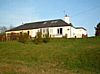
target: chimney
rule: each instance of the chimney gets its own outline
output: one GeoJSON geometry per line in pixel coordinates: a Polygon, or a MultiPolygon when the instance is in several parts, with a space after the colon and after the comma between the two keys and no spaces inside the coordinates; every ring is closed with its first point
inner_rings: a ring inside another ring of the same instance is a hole
{"type": "Polygon", "coordinates": [[[66,15],[64,17],[64,21],[69,24],[72,23],[70,21],[70,17],[66,15]]]}

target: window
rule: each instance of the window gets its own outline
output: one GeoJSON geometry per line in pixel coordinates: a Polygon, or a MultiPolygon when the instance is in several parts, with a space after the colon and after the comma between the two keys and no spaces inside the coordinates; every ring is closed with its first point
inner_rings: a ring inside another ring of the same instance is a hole
{"type": "Polygon", "coordinates": [[[49,29],[45,28],[41,30],[44,30],[41,32],[46,33],[49,31],[47,30],[49,29]]]}
{"type": "Polygon", "coordinates": [[[58,28],[60,29],[57,29],[57,32],[58,34],[62,34],[62,28],[58,28]]]}
{"type": "Polygon", "coordinates": [[[29,36],[29,31],[27,31],[27,32],[29,36]]]}

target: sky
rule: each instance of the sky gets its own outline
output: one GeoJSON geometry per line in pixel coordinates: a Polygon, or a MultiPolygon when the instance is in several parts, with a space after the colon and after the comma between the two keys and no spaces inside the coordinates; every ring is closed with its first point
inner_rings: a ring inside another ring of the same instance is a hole
{"type": "Polygon", "coordinates": [[[89,36],[93,36],[95,35],[95,31],[94,27],[96,27],[96,26],[100,21],[100,0],[0,0],[0,26],[5,26],[7,27],[11,26],[15,27],[21,25],[22,25],[22,23],[36,22],[39,21],[47,20],[60,19],[64,19],[65,14],[68,14],[66,15],[70,16],[71,22],[73,25],[73,26],[78,27],[82,27],[86,28],[89,36]]]}

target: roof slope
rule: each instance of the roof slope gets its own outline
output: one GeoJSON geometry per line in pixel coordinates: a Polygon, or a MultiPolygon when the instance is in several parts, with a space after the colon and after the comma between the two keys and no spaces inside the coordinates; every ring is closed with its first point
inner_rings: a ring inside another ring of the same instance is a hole
{"type": "Polygon", "coordinates": [[[64,21],[60,19],[56,19],[58,20],[54,20],[42,21],[38,22],[28,23],[21,25],[12,29],[6,31],[11,31],[24,30],[32,29],[43,28],[50,27],[54,27],[67,26],[72,26],[72,25],[67,23],[64,21]]]}
{"type": "Polygon", "coordinates": [[[82,29],[87,30],[85,28],[81,27],[76,27],[76,29],[82,29]]]}

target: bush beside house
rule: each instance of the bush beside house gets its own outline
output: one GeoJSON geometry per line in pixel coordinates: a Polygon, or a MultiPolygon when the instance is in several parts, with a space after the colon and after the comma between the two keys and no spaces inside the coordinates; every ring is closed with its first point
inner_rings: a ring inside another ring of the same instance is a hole
{"type": "Polygon", "coordinates": [[[47,34],[46,33],[44,37],[42,36],[42,32],[37,32],[37,33],[33,41],[35,44],[44,43],[50,42],[49,41],[50,37],[49,36],[49,31],[47,34]]]}

